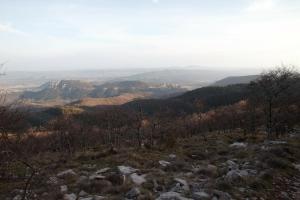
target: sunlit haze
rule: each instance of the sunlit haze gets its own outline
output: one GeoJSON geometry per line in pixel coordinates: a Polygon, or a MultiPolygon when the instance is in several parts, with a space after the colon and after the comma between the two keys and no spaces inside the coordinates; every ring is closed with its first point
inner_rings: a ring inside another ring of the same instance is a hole
{"type": "Polygon", "coordinates": [[[216,0],[96,0],[53,0],[49,1],[33,0],[0,0],[0,63],[8,60],[8,68],[14,70],[61,70],[90,69],[131,68],[161,68],[177,66],[197,66],[208,69],[241,69],[273,67],[282,63],[300,66],[300,0],[228,0],[224,1],[216,0]]]}

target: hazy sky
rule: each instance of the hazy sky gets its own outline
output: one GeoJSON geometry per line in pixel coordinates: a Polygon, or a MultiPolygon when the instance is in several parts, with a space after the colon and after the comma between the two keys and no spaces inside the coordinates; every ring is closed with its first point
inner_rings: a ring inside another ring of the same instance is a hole
{"type": "Polygon", "coordinates": [[[44,70],[49,69],[78,69],[136,67],[163,67],[196,65],[208,67],[237,68],[265,67],[277,65],[281,63],[300,65],[300,0],[294,0],[0,0],[0,61],[9,60],[8,68],[21,70],[30,69],[44,70]]]}

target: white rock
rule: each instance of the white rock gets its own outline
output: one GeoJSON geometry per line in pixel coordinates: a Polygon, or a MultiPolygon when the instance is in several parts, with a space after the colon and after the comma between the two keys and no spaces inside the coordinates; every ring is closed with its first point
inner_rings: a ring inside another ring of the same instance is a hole
{"type": "Polygon", "coordinates": [[[77,196],[73,193],[71,194],[65,194],[63,198],[65,200],[76,200],[77,198],[77,196]]]}
{"type": "Polygon", "coordinates": [[[88,196],[88,193],[83,190],[82,189],[79,193],[79,196],[82,197],[88,196]]]}
{"type": "Polygon", "coordinates": [[[167,161],[161,160],[160,159],[159,163],[161,166],[166,167],[170,165],[171,163],[167,161]]]}
{"type": "Polygon", "coordinates": [[[94,179],[98,180],[102,180],[106,178],[107,177],[100,175],[94,174],[90,176],[89,175],[89,180],[96,180],[94,179]]]}
{"type": "Polygon", "coordinates": [[[146,178],[145,180],[146,175],[141,175],[141,176],[135,173],[134,173],[130,175],[130,177],[133,183],[137,185],[141,185],[146,182],[146,178]]]}
{"type": "Polygon", "coordinates": [[[76,176],[77,174],[71,169],[67,170],[66,170],[59,173],[57,175],[58,178],[64,178],[68,176],[76,176]]]}
{"type": "Polygon", "coordinates": [[[193,198],[196,200],[208,200],[210,197],[210,195],[205,192],[201,191],[203,192],[196,192],[193,194],[193,198]]]}
{"type": "Polygon", "coordinates": [[[106,168],[104,168],[96,171],[95,174],[101,174],[106,172],[110,170],[110,168],[108,167],[106,168]]]}
{"type": "Polygon", "coordinates": [[[191,200],[193,199],[186,198],[182,196],[180,196],[182,195],[176,192],[167,192],[162,194],[155,200],[191,200]]]}
{"type": "Polygon", "coordinates": [[[190,191],[188,190],[190,189],[188,184],[186,180],[178,178],[175,178],[174,180],[179,183],[181,188],[186,191],[190,191]]]}
{"type": "Polygon", "coordinates": [[[230,147],[237,148],[243,148],[247,147],[247,144],[246,143],[238,142],[234,142],[234,143],[230,145],[230,147]]]}
{"type": "Polygon", "coordinates": [[[226,174],[225,179],[227,182],[232,183],[240,181],[244,179],[249,176],[250,176],[247,170],[232,170],[230,171],[226,174]]]}
{"type": "Polygon", "coordinates": [[[67,185],[64,185],[60,186],[60,191],[63,195],[64,194],[68,192],[68,186],[67,185]]]}
{"type": "Polygon", "coordinates": [[[124,175],[129,175],[137,171],[138,171],[138,170],[128,166],[118,166],[119,171],[124,175]]]}
{"type": "Polygon", "coordinates": [[[229,170],[235,170],[239,168],[239,165],[233,161],[229,160],[227,161],[226,162],[227,167],[228,165],[229,170]]]}
{"type": "Polygon", "coordinates": [[[77,200],[94,200],[94,198],[92,197],[81,197],[77,200]]]}
{"type": "Polygon", "coordinates": [[[293,164],[294,168],[300,171],[300,164],[293,164]]]}
{"type": "Polygon", "coordinates": [[[171,159],[175,159],[176,157],[176,155],[174,154],[170,154],[169,157],[171,159]]]}
{"type": "Polygon", "coordinates": [[[95,195],[94,198],[94,200],[102,200],[106,199],[106,197],[95,195]]]}

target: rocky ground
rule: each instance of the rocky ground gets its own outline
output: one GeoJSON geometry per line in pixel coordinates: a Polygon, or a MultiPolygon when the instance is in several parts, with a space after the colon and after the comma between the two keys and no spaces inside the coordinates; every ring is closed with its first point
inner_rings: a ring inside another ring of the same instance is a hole
{"type": "MultiPolygon", "coordinates": [[[[98,149],[82,153],[77,153],[71,157],[49,153],[43,153],[31,160],[39,170],[32,180],[31,188],[28,192],[29,199],[48,200],[57,199],[70,200],[133,199],[144,200],[150,199],[163,200],[218,200],[241,199],[257,200],[270,199],[300,199],[300,137],[293,135],[275,140],[268,140],[264,137],[245,137],[239,134],[229,134],[223,135],[211,134],[205,142],[201,136],[178,140],[171,148],[143,149],[138,150],[131,148],[119,149],[115,152],[108,152],[98,149]]],[[[0,186],[0,199],[5,199],[21,200],[24,193],[24,182],[2,182],[0,186]]]]}

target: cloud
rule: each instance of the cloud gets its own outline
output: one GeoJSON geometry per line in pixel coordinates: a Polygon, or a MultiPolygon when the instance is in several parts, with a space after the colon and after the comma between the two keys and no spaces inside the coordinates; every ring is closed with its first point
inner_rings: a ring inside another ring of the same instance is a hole
{"type": "Polygon", "coordinates": [[[273,9],[276,3],[275,4],[275,0],[253,0],[249,6],[247,7],[247,11],[255,12],[260,11],[264,11],[273,9]]]}
{"type": "Polygon", "coordinates": [[[153,3],[159,3],[160,0],[152,0],[153,3]]]}
{"type": "Polygon", "coordinates": [[[12,25],[8,23],[2,24],[0,22],[0,32],[3,32],[16,34],[21,35],[25,35],[25,33],[13,27],[12,25]]]}

